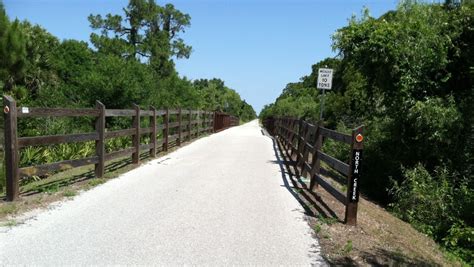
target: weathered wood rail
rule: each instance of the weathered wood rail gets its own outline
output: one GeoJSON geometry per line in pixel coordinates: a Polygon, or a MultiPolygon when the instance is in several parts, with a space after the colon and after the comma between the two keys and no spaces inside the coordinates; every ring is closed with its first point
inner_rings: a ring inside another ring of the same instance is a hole
{"type": "Polygon", "coordinates": [[[151,157],[155,157],[158,151],[166,151],[172,146],[180,146],[183,142],[192,140],[204,134],[220,131],[238,124],[238,118],[225,113],[180,109],[162,109],[158,110],[151,106],[148,110],[141,109],[138,105],[134,105],[133,109],[107,109],[101,102],[97,101],[95,108],[52,108],[18,107],[14,99],[9,96],[4,96],[4,116],[6,191],[6,197],[8,201],[17,200],[20,194],[19,184],[20,178],[34,175],[39,176],[86,165],[95,164],[95,177],[103,177],[105,169],[105,162],[127,156],[131,156],[133,164],[139,164],[140,158],[140,153],[148,151],[151,157]],[[83,117],[85,116],[95,118],[95,131],[86,133],[27,137],[19,137],[17,124],[19,119],[35,117],[83,117]],[[95,141],[95,155],[85,158],[69,160],[33,166],[19,167],[21,149],[30,146],[40,146],[67,143],[83,142],[95,141]],[[109,139],[126,136],[132,136],[132,146],[116,151],[105,153],[105,141],[109,139]],[[132,128],[107,131],[105,119],[109,117],[132,117],[132,128]],[[140,123],[143,119],[148,120],[150,127],[142,128],[140,123]],[[149,143],[142,144],[140,138],[147,135],[150,139],[149,143]],[[161,117],[161,124],[157,124],[157,118],[161,117]]]}
{"type": "Polygon", "coordinates": [[[357,221],[357,212],[359,196],[359,188],[361,168],[363,144],[363,126],[353,129],[351,135],[346,134],[325,128],[317,124],[312,124],[303,120],[295,118],[270,117],[263,121],[263,123],[268,132],[276,137],[291,158],[301,177],[309,176],[310,180],[309,191],[320,185],[324,189],[336,199],[345,206],[345,223],[352,225],[356,225],[357,221]],[[325,137],[333,140],[347,144],[351,159],[349,163],[343,162],[321,151],[325,137]],[[330,170],[321,166],[321,162],[323,162],[332,169],[342,176],[346,177],[347,191],[342,192],[331,184],[325,177],[330,177],[334,176],[330,170]]]}
{"type": "MultiPolygon", "coordinates": [[[[217,129],[224,129],[227,127],[229,127],[239,125],[239,118],[234,116],[229,116],[228,114],[220,112],[216,112],[214,116],[214,128],[217,129]]],[[[217,130],[215,131],[219,131],[221,130],[217,130]]]]}

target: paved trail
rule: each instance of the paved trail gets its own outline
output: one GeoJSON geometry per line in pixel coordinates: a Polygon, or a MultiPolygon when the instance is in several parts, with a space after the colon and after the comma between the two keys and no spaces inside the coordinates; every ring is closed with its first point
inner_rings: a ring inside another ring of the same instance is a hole
{"type": "Polygon", "coordinates": [[[203,138],[168,155],[150,162],[107,183],[63,203],[58,207],[41,213],[33,219],[0,233],[0,265],[18,264],[35,265],[98,265],[109,264],[181,265],[185,264],[200,265],[325,265],[319,254],[319,244],[311,235],[311,230],[304,218],[303,209],[284,185],[271,139],[263,135],[257,121],[253,122],[203,138]]]}

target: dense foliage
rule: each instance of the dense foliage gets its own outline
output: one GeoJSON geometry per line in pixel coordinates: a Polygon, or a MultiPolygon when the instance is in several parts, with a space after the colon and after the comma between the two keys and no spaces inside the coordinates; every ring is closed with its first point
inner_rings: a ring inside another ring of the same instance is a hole
{"type": "Polygon", "coordinates": [[[318,120],[321,95],[315,87],[318,68],[327,66],[336,70],[332,89],[326,96],[325,125],[343,131],[360,124],[366,124],[365,171],[362,182],[363,192],[373,199],[390,206],[397,215],[428,235],[468,262],[473,263],[474,217],[474,108],[474,5],[467,3],[460,5],[419,4],[408,1],[401,3],[396,11],[390,11],[377,19],[370,16],[366,10],[360,19],[353,17],[347,26],[337,31],[333,37],[333,48],[340,53],[336,58],[326,59],[314,65],[311,74],[302,78],[300,82],[288,84],[274,104],[267,105],[260,114],[261,118],[274,115],[304,117],[314,121],[318,120]]]}
{"type": "MultiPolygon", "coordinates": [[[[60,40],[38,25],[33,25],[27,21],[10,21],[0,0],[0,86],[5,94],[12,95],[17,101],[19,106],[62,107],[94,107],[97,99],[110,108],[131,108],[135,102],[146,109],[150,106],[158,108],[178,108],[226,112],[239,117],[243,121],[254,119],[256,115],[252,107],[244,101],[236,91],[226,86],[222,80],[218,79],[191,81],[178,75],[173,62],[175,58],[189,58],[192,49],[179,36],[190,24],[190,16],[179,11],[170,4],[163,6],[156,4],[154,0],[131,0],[124,10],[124,15],[89,15],[90,26],[96,31],[91,34],[92,49],[85,41],[69,40],[60,40]]],[[[92,131],[93,122],[90,118],[75,118],[73,119],[26,119],[19,122],[19,136],[45,135],[92,131]]],[[[83,143],[57,146],[45,148],[30,147],[22,150],[20,164],[24,166],[86,156],[93,152],[93,143],[83,143]]],[[[130,140],[122,138],[114,138],[106,146],[119,148],[129,145],[130,140]]],[[[131,122],[113,118],[107,121],[107,128],[118,128],[131,122]]],[[[4,181],[0,178],[0,190],[4,181]]]]}

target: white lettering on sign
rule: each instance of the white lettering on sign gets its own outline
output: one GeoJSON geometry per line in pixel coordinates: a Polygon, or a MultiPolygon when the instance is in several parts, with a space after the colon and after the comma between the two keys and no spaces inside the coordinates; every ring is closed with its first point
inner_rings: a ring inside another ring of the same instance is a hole
{"type": "Polygon", "coordinates": [[[333,73],[333,69],[321,68],[320,68],[318,72],[317,88],[320,89],[330,90],[332,87],[332,81],[333,73]]]}
{"type": "Polygon", "coordinates": [[[358,166],[359,168],[360,152],[355,152],[355,160],[354,173],[357,173],[355,174],[359,173],[359,169],[358,166]]]}
{"type": "Polygon", "coordinates": [[[355,201],[357,200],[357,178],[354,178],[354,182],[353,187],[354,188],[352,192],[352,200],[355,201]]]}
{"type": "Polygon", "coordinates": [[[357,201],[358,183],[359,170],[360,162],[360,151],[355,151],[354,159],[353,176],[352,192],[352,196],[351,197],[352,201],[357,201]]]}
{"type": "Polygon", "coordinates": [[[24,113],[29,113],[29,108],[27,107],[22,107],[21,112],[24,113]]]}

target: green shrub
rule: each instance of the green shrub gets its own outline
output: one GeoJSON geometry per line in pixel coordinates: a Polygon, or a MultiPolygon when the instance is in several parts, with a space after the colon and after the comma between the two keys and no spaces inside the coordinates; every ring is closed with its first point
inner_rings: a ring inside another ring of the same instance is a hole
{"type": "Polygon", "coordinates": [[[432,176],[420,163],[412,169],[403,169],[404,181],[400,184],[395,181],[391,192],[395,198],[395,202],[391,206],[396,214],[401,218],[411,223],[414,227],[427,234],[433,237],[437,237],[442,231],[447,229],[451,223],[450,218],[450,208],[452,207],[454,199],[453,194],[453,189],[450,185],[448,179],[448,173],[443,170],[439,170],[436,174],[437,177],[432,176]]]}
{"type": "Polygon", "coordinates": [[[448,172],[446,168],[442,168],[438,167],[434,173],[430,174],[423,165],[419,164],[411,169],[403,169],[404,181],[400,184],[394,181],[392,189],[389,191],[394,195],[395,202],[390,205],[393,211],[397,216],[413,225],[417,229],[433,238],[444,245],[450,252],[469,263],[473,264],[474,238],[474,228],[467,223],[472,221],[472,204],[474,200],[474,192],[468,184],[470,180],[466,179],[459,183],[453,182],[461,180],[455,174],[448,172]]]}
{"type": "Polygon", "coordinates": [[[91,141],[92,142],[76,143],[64,144],[60,144],[52,146],[32,147],[26,147],[20,151],[20,167],[30,166],[62,161],[65,160],[81,159],[82,158],[89,157],[95,154],[95,144],[91,141]]]}
{"type": "Polygon", "coordinates": [[[443,238],[443,243],[446,248],[453,254],[459,257],[471,266],[474,266],[474,227],[470,226],[466,226],[463,222],[457,222],[459,223],[454,223],[448,231],[448,235],[443,238]]]}

